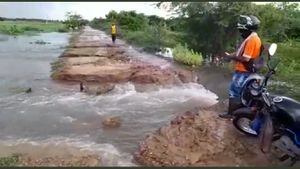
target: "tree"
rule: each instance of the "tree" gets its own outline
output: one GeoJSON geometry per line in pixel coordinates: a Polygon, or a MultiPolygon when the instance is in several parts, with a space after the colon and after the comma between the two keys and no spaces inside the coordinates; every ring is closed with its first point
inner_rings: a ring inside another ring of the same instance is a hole
{"type": "Polygon", "coordinates": [[[67,19],[64,22],[64,23],[68,29],[73,29],[71,30],[79,29],[83,26],[88,23],[88,21],[83,19],[81,15],[75,13],[69,12],[67,12],[66,15],[67,19]]]}
{"type": "Polygon", "coordinates": [[[114,21],[118,19],[117,16],[118,18],[118,13],[116,11],[112,10],[106,15],[106,19],[113,21],[114,21]]]}
{"type": "MultiPolygon", "coordinates": [[[[300,22],[300,16],[298,4],[290,3],[275,3],[260,5],[248,2],[171,2],[171,9],[180,16],[176,20],[183,24],[184,29],[180,29],[172,24],[172,29],[176,28],[178,30],[185,32],[187,36],[185,40],[188,44],[189,47],[199,52],[202,52],[204,56],[213,56],[221,54],[226,50],[234,50],[238,43],[239,37],[236,27],[238,16],[242,14],[247,15],[255,15],[262,21],[258,33],[263,36],[263,40],[270,40],[274,42],[281,42],[291,38],[299,38],[300,22]]],[[[157,4],[161,5],[162,3],[157,4]]]]}
{"type": "Polygon", "coordinates": [[[185,20],[185,31],[187,35],[186,38],[189,47],[199,52],[203,53],[204,56],[217,55],[221,54],[226,49],[234,49],[237,38],[236,21],[240,13],[249,13],[249,9],[251,12],[251,3],[229,2],[217,2],[213,3],[209,2],[174,2],[173,6],[177,11],[181,18],[185,20]]]}

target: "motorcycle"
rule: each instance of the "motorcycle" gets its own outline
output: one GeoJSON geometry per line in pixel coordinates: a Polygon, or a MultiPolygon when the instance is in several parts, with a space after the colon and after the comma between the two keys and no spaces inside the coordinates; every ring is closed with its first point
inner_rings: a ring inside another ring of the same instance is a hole
{"type": "Polygon", "coordinates": [[[241,101],[244,107],[238,109],[233,112],[234,115],[233,124],[238,130],[250,136],[259,137],[261,151],[268,154],[273,146],[275,151],[280,152],[279,161],[289,161],[291,166],[300,160],[300,103],[297,101],[291,98],[283,96],[272,95],[268,92],[267,87],[268,82],[272,75],[276,74],[276,68],[280,60],[273,59],[273,55],[275,54],[277,47],[276,43],[272,43],[268,51],[268,64],[267,62],[268,71],[264,77],[257,74],[251,75],[244,83],[241,95],[241,101]]]}

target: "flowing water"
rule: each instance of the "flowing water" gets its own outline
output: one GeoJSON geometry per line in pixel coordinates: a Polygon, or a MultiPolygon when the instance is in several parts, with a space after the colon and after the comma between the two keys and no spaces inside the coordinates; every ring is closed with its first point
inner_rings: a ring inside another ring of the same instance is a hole
{"type": "MultiPolygon", "coordinates": [[[[1,149],[4,146],[15,146],[23,144],[42,145],[61,145],[77,147],[80,149],[94,151],[98,153],[102,158],[102,165],[135,165],[132,161],[132,154],[137,148],[138,144],[146,135],[146,134],[155,130],[166,123],[177,114],[191,109],[196,106],[200,106],[204,107],[209,106],[217,102],[217,95],[207,90],[200,84],[193,83],[150,91],[144,92],[137,92],[132,84],[129,83],[117,85],[113,91],[106,95],[94,96],[87,95],[79,92],[78,86],[69,85],[56,83],[50,79],[50,74],[51,68],[50,63],[56,60],[63,51],[68,42],[70,35],[65,33],[43,33],[37,36],[19,36],[15,38],[11,36],[0,35],[0,151],[2,154],[6,154],[1,149]],[[101,120],[108,116],[120,116],[122,123],[121,127],[116,129],[104,129],[101,124],[101,120]],[[32,43],[38,40],[43,40],[51,43],[43,45],[32,43]],[[27,93],[23,92],[28,87],[32,87],[32,93],[27,93]]],[[[155,57],[155,63],[160,64],[168,64],[165,60],[160,61],[155,57]]]]}

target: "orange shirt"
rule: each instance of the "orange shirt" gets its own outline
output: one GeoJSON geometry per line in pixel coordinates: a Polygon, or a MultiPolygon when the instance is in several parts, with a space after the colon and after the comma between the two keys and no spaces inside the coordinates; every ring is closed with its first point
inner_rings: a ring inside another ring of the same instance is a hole
{"type": "MultiPolygon", "coordinates": [[[[261,50],[261,41],[257,34],[253,32],[247,40],[245,44],[244,51],[242,55],[244,56],[242,57],[246,57],[250,59],[257,59],[255,58],[259,57],[261,50]]],[[[235,65],[235,70],[238,71],[244,72],[248,72],[243,63],[237,61],[235,65]]]]}

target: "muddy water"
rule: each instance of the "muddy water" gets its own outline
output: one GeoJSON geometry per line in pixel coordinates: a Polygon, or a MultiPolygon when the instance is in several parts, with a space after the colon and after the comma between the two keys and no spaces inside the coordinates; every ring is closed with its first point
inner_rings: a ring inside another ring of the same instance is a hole
{"type": "MultiPolygon", "coordinates": [[[[209,106],[217,102],[217,95],[207,90],[201,85],[194,83],[187,84],[180,86],[172,86],[151,91],[143,92],[137,92],[132,84],[129,83],[117,85],[111,93],[99,96],[91,96],[78,92],[78,86],[54,83],[49,77],[51,69],[50,65],[63,51],[68,42],[69,34],[57,33],[45,33],[38,36],[20,36],[16,38],[8,36],[1,35],[0,50],[0,147],[1,156],[7,154],[18,148],[25,150],[28,145],[46,147],[58,145],[66,147],[75,147],[81,150],[89,150],[98,153],[102,158],[102,165],[136,165],[132,161],[132,153],[136,150],[138,143],[146,134],[155,130],[166,123],[177,114],[190,109],[196,106],[200,106],[204,107],[209,106]],[[120,116],[122,123],[121,127],[117,129],[103,129],[101,122],[106,116],[120,116]],[[51,43],[44,45],[33,44],[37,40],[43,40],[51,43]],[[33,92],[27,94],[23,92],[27,87],[31,87],[33,92]]],[[[162,66],[168,66],[169,63],[154,57],[151,60],[152,61],[162,66]]],[[[66,148],[60,148],[60,151],[66,151],[66,148]]],[[[148,55],[143,58],[149,58],[148,55]]]]}

